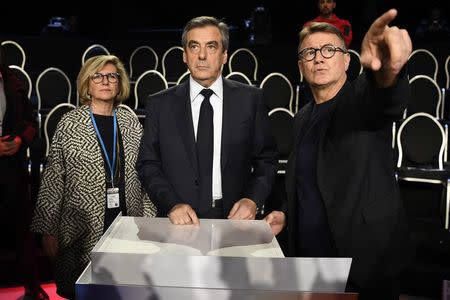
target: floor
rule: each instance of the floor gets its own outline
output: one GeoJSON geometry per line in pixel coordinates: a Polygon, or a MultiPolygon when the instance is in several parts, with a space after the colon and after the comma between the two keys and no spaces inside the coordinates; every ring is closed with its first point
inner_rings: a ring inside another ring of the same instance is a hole
{"type": "MultiPolygon", "coordinates": [[[[14,286],[12,287],[8,287],[0,288],[0,299],[3,300],[22,300],[24,295],[24,290],[23,286],[14,286]]],[[[63,300],[66,299],[61,297],[56,294],[56,288],[54,283],[46,283],[41,285],[41,286],[46,292],[49,296],[50,300],[63,300]]]]}
{"type": "Polygon", "coordinates": [[[431,298],[429,298],[420,297],[405,295],[401,295],[399,299],[400,300],[435,300],[431,298]]]}
{"type": "MultiPolygon", "coordinates": [[[[438,237],[434,237],[437,241],[433,242],[434,247],[422,247],[418,254],[419,259],[407,273],[402,282],[402,294],[399,300],[428,300],[435,299],[450,300],[450,298],[442,298],[442,285],[443,279],[450,279],[450,248],[448,243],[441,243],[438,237]]],[[[8,251],[0,251],[0,300],[23,300],[24,288],[18,285],[18,277],[14,270],[15,253],[8,251]]],[[[49,295],[51,300],[65,299],[56,295],[56,289],[53,280],[53,275],[47,257],[39,254],[39,269],[41,277],[42,286],[49,295]]],[[[429,231],[425,236],[430,239],[429,231]]]]}
{"type": "MultiPolygon", "coordinates": [[[[14,287],[0,288],[0,299],[5,300],[22,300],[23,298],[24,290],[22,286],[18,286],[14,287]]],[[[66,299],[61,297],[56,294],[56,288],[54,283],[48,283],[40,285],[46,291],[50,298],[50,300],[63,300],[66,299]]],[[[401,295],[399,300],[433,300],[432,298],[428,298],[420,297],[405,295],[401,295]]]]}
{"type": "MultiPolygon", "coordinates": [[[[429,271],[426,267],[417,267],[415,271],[416,275],[411,271],[408,278],[404,280],[403,286],[403,293],[399,300],[427,300],[438,299],[447,300],[442,297],[442,282],[441,278],[446,276],[441,274],[444,271],[438,271],[435,267],[431,267],[429,271]]],[[[0,267],[0,300],[23,300],[24,288],[17,285],[17,278],[15,278],[12,271],[15,268],[11,261],[14,261],[14,256],[12,252],[0,252],[0,267]]],[[[44,283],[40,284],[50,297],[50,300],[65,300],[56,294],[56,288],[53,282],[53,275],[48,261],[45,256],[40,256],[38,260],[41,274],[41,279],[44,283]]],[[[438,257],[437,252],[435,258],[438,257]]],[[[447,289],[450,291],[450,287],[447,289]]]]}
{"type": "MultiPolygon", "coordinates": [[[[23,300],[24,288],[21,286],[14,287],[0,288],[0,300],[23,300]]],[[[50,300],[63,300],[66,299],[61,297],[56,294],[56,288],[54,283],[46,283],[41,285],[42,287],[50,297],[50,300]]],[[[405,295],[401,295],[399,300],[432,300],[432,298],[417,297],[413,296],[405,295]]]]}
{"type": "MultiPolygon", "coordinates": [[[[404,199],[408,199],[405,204],[410,219],[411,235],[417,246],[417,258],[402,278],[402,294],[399,300],[428,300],[435,299],[450,300],[449,296],[442,297],[442,281],[450,279],[450,232],[443,229],[439,216],[441,195],[441,190],[437,189],[429,190],[416,185],[412,186],[402,186],[401,192],[404,199]]],[[[24,291],[22,286],[17,286],[19,276],[14,272],[15,266],[16,254],[14,250],[0,248],[0,300],[22,300],[24,291]]],[[[64,299],[56,295],[52,271],[48,258],[39,251],[38,260],[39,269],[42,286],[50,296],[51,300],[64,299]]],[[[278,237],[280,245],[286,243],[282,234],[278,237]]]]}

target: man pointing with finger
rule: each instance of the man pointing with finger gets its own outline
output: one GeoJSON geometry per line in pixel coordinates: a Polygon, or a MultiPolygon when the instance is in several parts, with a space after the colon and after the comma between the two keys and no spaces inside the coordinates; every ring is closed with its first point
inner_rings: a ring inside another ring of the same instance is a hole
{"type": "Polygon", "coordinates": [[[405,214],[399,196],[394,170],[390,131],[393,121],[400,119],[410,94],[405,65],[412,49],[411,41],[407,31],[388,24],[397,16],[397,10],[391,9],[374,21],[364,38],[361,50],[361,62],[366,70],[354,82],[347,81],[346,71],[351,61],[342,34],[338,29],[327,23],[314,23],[302,29],[300,33],[298,66],[311,89],[312,100],[296,115],[294,148],[289,159],[286,175],[286,185],[287,199],[280,211],[274,211],[265,218],[277,235],[287,223],[290,255],[308,257],[352,257],[352,264],[346,290],[359,293],[359,299],[399,299],[399,275],[409,261],[409,243],[405,214]]]}

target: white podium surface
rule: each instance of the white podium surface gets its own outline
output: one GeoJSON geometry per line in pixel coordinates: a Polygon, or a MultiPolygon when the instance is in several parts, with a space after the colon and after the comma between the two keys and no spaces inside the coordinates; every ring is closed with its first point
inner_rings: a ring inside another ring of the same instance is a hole
{"type": "Polygon", "coordinates": [[[201,219],[200,226],[190,225],[174,225],[166,218],[158,218],[120,217],[97,245],[92,252],[147,254],[193,256],[209,256],[213,255],[220,256],[255,257],[285,257],[276,239],[271,232],[269,226],[263,221],[244,221],[201,219]]]}
{"type": "Polygon", "coordinates": [[[279,245],[266,222],[261,220],[243,221],[208,219],[200,219],[200,226],[188,225],[174,225],[166,218],[118,217],[102,237],[91,252],[91,262],[76,283],[77,299],[94,299],[106,296],[110,299],[176,299],[182,297],[189,299],[252,299],[256,296],[260,299],[297,299],[292,292],[303,292],[340,293],[344,292],[352,258],[285,258],[279,245]]]}

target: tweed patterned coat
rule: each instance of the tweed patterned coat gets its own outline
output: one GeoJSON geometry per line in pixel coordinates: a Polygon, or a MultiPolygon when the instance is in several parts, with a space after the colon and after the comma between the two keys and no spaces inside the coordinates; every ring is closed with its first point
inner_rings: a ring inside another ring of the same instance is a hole
{"type": "MultiPolygon", "coordinates": [[[[106,175],[101,151],[89,113],[89,107],[84,105],[64,115],[58,125],[52,141],[47,163],[43,174],[34,216],[31,226],[31,231],[54,235],[58,239],[59,250],[56,260],[55,280],[58,288],[58,292],[73,293],[75,282],[89,261],[91,251],[103,233],[105,210],[106,175]]],[[[141,186],[135,168],[140,140],[143,131],[140,123],[130,112],[125,109],[118,107],[116,111],[118,124],[123,141],[125,160],[125,195],[128,216],[155,216],[156,209],[141,186]]]]}

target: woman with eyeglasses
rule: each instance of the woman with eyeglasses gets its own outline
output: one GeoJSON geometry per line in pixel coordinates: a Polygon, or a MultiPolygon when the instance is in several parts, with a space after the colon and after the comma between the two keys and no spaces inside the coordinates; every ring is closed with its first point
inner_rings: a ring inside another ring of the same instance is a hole
{"type": "Polygon", "coordinates": [[[77,84],[81,106],[64,115],[58,125],[51,143],[50,151],[41,182],[36,209],[31,227],[33,231],[41,233],[44,252],[51,257],[55,257],[55,280],[57,287],[57,293],[72,300],[75,296],[75,282],[90,260],[90,251],[118,214],[133,216],[155,216],[156,209],[140,185],[135,166],[142,129],[141,125],[135,115],[118,105],[130,95],[130,86],[129,79],[123,64],[115,55],[102,55],[88,59],[82,67],[78,75],[77,84]]]}
{"type": "Polygon", "coordinates": [[[376,19],[365,36],[361,48],[361,62],[366,71],[350,83],[346,74],[350,59],[342,34],[337,28],[327,23],[315,23],[302,29],[300,35],[298,65],[311,90],[310,101],[297,114],[294,123],[295,140],[286,171],[286,186],[287,198],[281,210],[270,213],[266,218],[274,234],[278,234],[285,225],[288,229],[290,255],[306,257],[351,257],[352,262],[346,288],[347,292],[359,293],[358,299],[399,299],[399,276],[409,262],[411,255],[405,211],[402,206],[393,166],[393,153],[390,142],[392,122],[401,119],[410,91],[405,65],[412,50],[412,43],[407,31],[388,24],[397,16],[397,11],[392,9],[376,19]]]}

